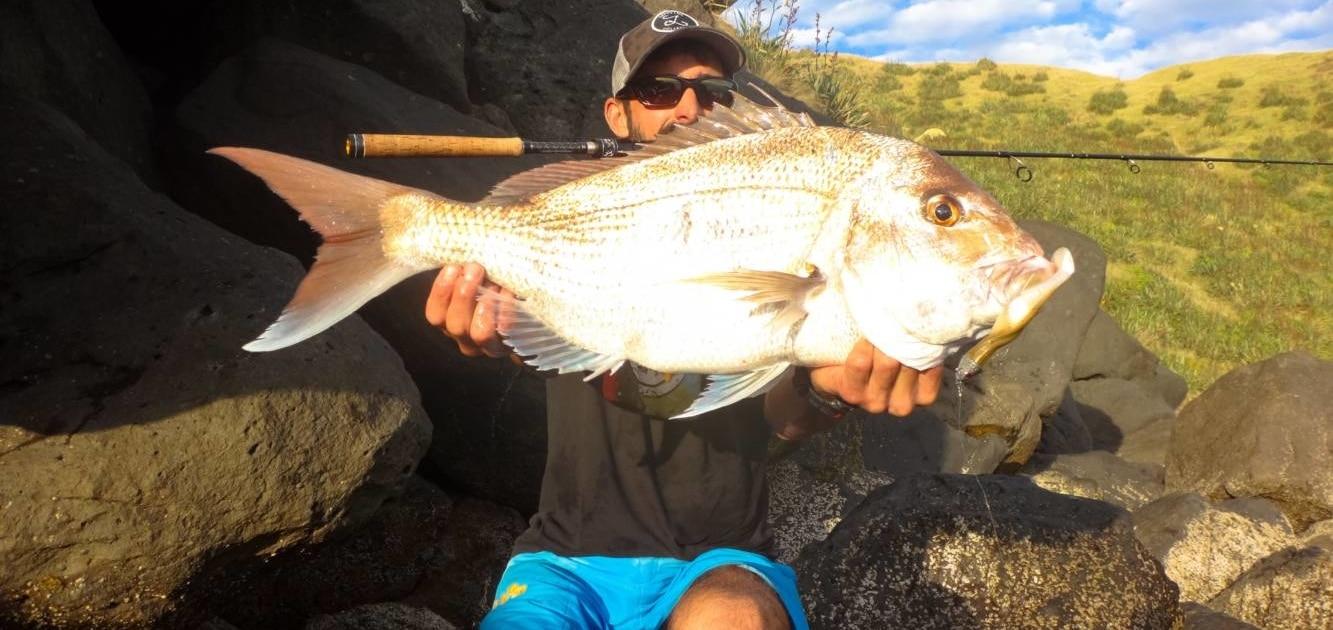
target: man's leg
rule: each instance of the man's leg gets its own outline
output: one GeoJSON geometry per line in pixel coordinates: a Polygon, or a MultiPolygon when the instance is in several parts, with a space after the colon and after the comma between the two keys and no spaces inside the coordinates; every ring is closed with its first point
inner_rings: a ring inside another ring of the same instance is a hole
{"type": "Polygon", "coordinates": [[[570,560],[547,552],[520,554],[511,559],[498,585],[492,609],[482,621],[482,630],[593,628],[607,628],[609,616],[601,598],[586,582],[575,574],[570,560]]]}
{"type": "Polygon", "coordinates": [[[759,554],[738,549],[718,548],[704,553],[688,563],[675,577],[643,619],[644,628],[687,628],[725,627],[748,628],[794,628],[798,630],[809,630],[797,588],[795,573],[791,568],[759,554]]]}
{"type": "Polygon", "coordinates": [[[785,630],[791,628],[787,612],[776,592],[754,571],[730,564],[713,569],[694,582],[677,604],[667,623],[667,630],[726,628],[740,630],[785,630]]]}

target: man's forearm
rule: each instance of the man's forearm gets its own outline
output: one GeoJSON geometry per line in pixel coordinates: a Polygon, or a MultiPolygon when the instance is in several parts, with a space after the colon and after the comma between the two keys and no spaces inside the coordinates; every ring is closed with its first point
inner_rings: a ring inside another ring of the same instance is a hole
{"type": "Polygon", "coordinates": [[[827,430],[836,425],[841,419],[814,407],[809,401],[807,395],[794,384],[791,374],[787,374],[766,394],[764,406],[765,417],[776,436],[785,440],[802,440],[820,431],[827,430]]]}

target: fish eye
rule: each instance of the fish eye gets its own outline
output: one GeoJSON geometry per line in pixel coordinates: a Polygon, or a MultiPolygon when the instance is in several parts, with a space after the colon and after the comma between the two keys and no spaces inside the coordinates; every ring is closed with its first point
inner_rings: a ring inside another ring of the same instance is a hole
{"type": "Polygon", "coordinates": [[[948,227],[957,223],[962,218],[962,209],[956,198],[947,194],[936,194],[927,198],[922,209],[923,214],[926,219],[937,225],[948,227]]]}

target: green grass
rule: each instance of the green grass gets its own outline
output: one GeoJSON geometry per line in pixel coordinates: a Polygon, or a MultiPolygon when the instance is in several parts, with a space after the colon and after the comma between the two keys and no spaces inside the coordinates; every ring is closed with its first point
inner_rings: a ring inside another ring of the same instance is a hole
{"type": "MultiPolygon", "coordinates": [[[[1194,395],[1233,368],[1297,348],[1333,359],[1333,167],[1248,167],[1176,163],[1145,163],[1137,176],[1120,163],[1061,160],[1028,160],[1037,177],[1028,184],[1015,179],[1011,166],[997,159],[956,158],[953,163],[995,195],[1018,217],[1038,218],[1064,224],[1097,240],[1108,254],[1108,280],[1102,306],[1134,336],[1186,378],[1194,395]]],[[[990,62],[922,65],[886,64],[845,56],[838,60],[859,81],[860,103],[873,130],[912,139],[929,128],[942,129],[948,137],[928,143],[935,148],[1005,148],[1022,150],[1278,156],[1305,159],[1333,160],[1333,52],[1230,57],[1164,69],[1127,81],[1067,69],[990,62]]],[[[800,97],[808,97],[808,89],[777,77],[776,83],[800,97]]],[[[809,54],[795,53],[786,61],[793,66],[809,62],[809,54]]]]}

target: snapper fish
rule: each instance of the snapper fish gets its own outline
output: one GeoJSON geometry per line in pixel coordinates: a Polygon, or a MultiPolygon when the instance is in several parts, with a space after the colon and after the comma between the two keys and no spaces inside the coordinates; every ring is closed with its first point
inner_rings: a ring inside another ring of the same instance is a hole
{"type": "Polygon", "coordinates": [[[790,366],[839,365],[861,337],[904,364],[921,370],[935,366],[970,342],[981,339],[959,363],[960,375],[971,375],[998,348],[1014,338],[1049,297],[1074,271],[1072,256],[1063,247],[1047,259],[1037,241],[1018,227],[998,201],[934,152],[913,142],[860,130],[816,126],[804,115],[762,107],[738,95],[731,108],[720,105],[689,126],[676,126],[629,155],[598,160],[573,160],[536,168],[503,181],[481,202],[469,203],[264,150],[229,147],[211,149],[261,178],[324,238],[315,263],[276,322],[244,349],[271,352],[316,335],[410,275],[452,263],[479,262],[495,282],[514,291],[516,298],[488,291],[478,299],[497,300],[499,332],[514,351],[539,370],[588,371],[588,379],[617,370],[626,360],[659,372],[707,374],[708,386],[678,418],[700,414],[767,391],[790,366]]]}

